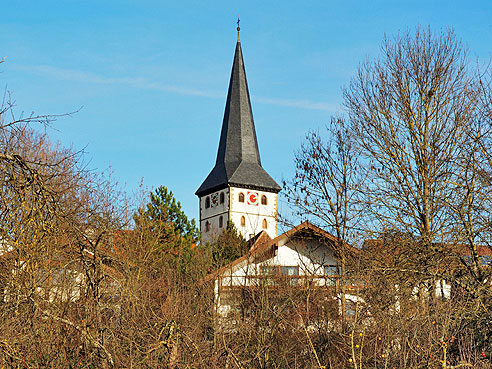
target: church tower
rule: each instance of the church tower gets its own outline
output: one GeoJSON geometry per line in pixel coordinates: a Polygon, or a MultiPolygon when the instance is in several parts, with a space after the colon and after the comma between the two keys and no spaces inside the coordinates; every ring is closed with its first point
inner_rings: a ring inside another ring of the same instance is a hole
{"type": "Polygon", "coordinates": [[[215,166],[196,192],[199,198],[200,210],[200,229],[203,241],[213,241],[225,228],[228,221],[232,221],[240,233],[247,239],[257,234],[264,229],[272,239],[277,236],[277,214],[278,210],[277,195],[281,188],[268,174],[262,167],[261,163],[251,106],[242,53],[238,26],[238,35],[225,109],[217,156],[215,166]]]}

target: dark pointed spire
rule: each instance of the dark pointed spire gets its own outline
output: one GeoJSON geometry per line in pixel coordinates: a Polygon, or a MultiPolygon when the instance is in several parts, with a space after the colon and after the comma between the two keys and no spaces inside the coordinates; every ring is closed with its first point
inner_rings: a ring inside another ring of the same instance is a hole
{"type": "Polygon", "coordinates": [[[261,165],[260,157],[251,106],[240,41],[238,39],[235,52],[221,133],[217,157],[216,165],[197,191],[196,195],[200,196],[228,186],[234,186],[250,188],[275,192],[279,192],[281,188],[266,172],[261,165]]]}
{"type": "Polygon", "coordinates": [[[261,165],[249,94],[240,42],[237,42],[225,110],[220,140],[217,158],[217,163],[225,161],[242,161],[255,162],[261,165]]]}

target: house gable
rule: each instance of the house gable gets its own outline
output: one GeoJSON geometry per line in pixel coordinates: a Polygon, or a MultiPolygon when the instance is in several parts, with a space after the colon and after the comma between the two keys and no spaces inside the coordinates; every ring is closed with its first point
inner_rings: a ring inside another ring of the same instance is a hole
{"type": "MultiPolygon", "coordinates": [[[[335,266],[338,264],[334,246],[336,241],[334,236],[306,221],[271,240],[252,247],[248,253],[206,277],[203,281],[214,280],[218,281],[220,286],[229,286],[250,285],[252,279],[262,275],[262,267],[272,266],[299,267],[299,276],[316,276],[321,277],[325,275],[325,267],[335,266]]],[[[357,251],[354,247],[344,245],[352,252],[357,251]]]]}

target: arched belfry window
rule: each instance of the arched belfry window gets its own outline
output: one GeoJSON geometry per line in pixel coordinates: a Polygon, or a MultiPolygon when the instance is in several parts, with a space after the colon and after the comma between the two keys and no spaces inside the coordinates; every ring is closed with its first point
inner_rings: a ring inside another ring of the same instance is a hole
{"type": "Polygon", "coordinates": [[[242,193],[239,193],[239,202],[240,202],[244,203],[245,199],[244,193],[240,192],[242,193]]]}
{"type": "Polygon", "coordinates": [[[209,221],[206,221],[205,226],[205,231],[208,232],[210,231],[210,225],[209,221]]]}
{"type": "Polygon", "coordinates": [[[261,204],[263,205],[267,205],[267,197],[264,195],[262,195],[261,200],[261,204]]]}
{"type": "Polygon", "coordinates": [[[262,222],[262,227],[263,229],[267,229],[268,227],[268,223],[266,219],[264,218],[262,222]]]}
{"type": "Polygon", "coordinates": [[[246,224],[246,220],[244,216],[242,216],[241,219],[240,223],[243,228],[246,224]]]}
{"type": "Polygon", "coordinates": [[[210,198],[208,195],[205,200],[205,208],[208,208],[206,209],[210,208],[210,198]]]}
{"type": "Polygon", "coordinates": [[[222,191],[220,194],[220,204],[223,204],[224,202],[224,194],[222,191]]]}
{"type": "Polygon", "coordinates": [[[221,215],[219,218],[219,228],[222,228],[223,226],[223,218],[221,215]]]}

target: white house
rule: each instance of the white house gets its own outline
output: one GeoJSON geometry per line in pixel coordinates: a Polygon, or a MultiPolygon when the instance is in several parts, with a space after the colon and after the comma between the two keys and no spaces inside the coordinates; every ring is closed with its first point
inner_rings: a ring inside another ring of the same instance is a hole
{"type": "MultiPolygon", "coordinates": [[[[265,287],[297,287],[302,288],[308,286],[331,291],[335,299],[339,289],[340,267],[335,252],[336,240],[334,236],[306,221],[271,240],[264,232],[256,237],[256,241],[248,253],[222,268],[215,273],[209,275],[206,279],[214,282],[216,313],[224,317],[236,307],[241,291],[265,287]]],[[[347,294],[346,299],[354,301],[357,297],[347,294]]],[[[348,251],[357,252],[354,248],[345,245],[348,251]]]]}

